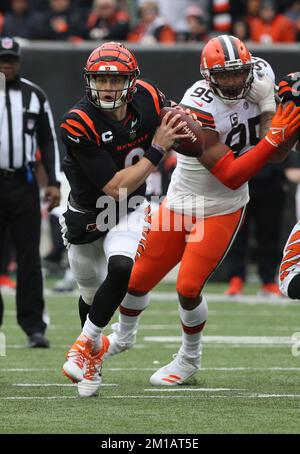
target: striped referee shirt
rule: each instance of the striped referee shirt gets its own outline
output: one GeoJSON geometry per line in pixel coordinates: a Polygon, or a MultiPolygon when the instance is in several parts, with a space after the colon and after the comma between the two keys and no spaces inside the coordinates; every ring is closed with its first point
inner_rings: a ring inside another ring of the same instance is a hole
{"type": "Polygon", "coordinates": [[[0,98],[0,169],[16,169],[23,168],[36,161],[36,155],[38,148],[41,153],[41,159],[48,177],[49,185],[59,186],[60,159],[52,112],[46,95],[38,86],[23,78],[19,78],[12,82],[7,82],[5,91],[0,98]]]}

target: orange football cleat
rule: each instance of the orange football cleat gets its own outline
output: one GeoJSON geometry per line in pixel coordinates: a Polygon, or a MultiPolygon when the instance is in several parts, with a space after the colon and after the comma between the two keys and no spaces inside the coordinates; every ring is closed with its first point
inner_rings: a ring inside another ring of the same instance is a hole
{"type": "Polygon", "coordinates": [[[69,350],[66,355],[67,360],[63,366],[62,373],[70,380],[74,383],[77,383],[83,379],[89,357],[91,355],[94,344],[93,340],[88,338],[83,335],[80,335],[69,350]]]}
{"type": "Polygon", "coordinates": [[[97,352],[91,352],[86,363],[86,367],[83,378],[78,384],[78,392],[80,397],[90,397],[97,396],[102,380],[101,371],[102,373],[103,358],[108,349],[110,344],[109,340],[106,336],[102,335],[101,338],[101,349],[97,352]]]}
{"type": "Polygon", "coordinates": [[[15,289],[16,287],[16,283],[11,279],[9,275],[5,274],[1,275],[0,276],[0,287],[6,287],[11,289],[15,289]]]}
{"type": "Polygon", "coordinates": [[[230,279],[230,280],[228,289],[224,292],[225,295],[229,295],[232,296],[240,294],[243,292],[244,284],[244,280],[237,276],[235,276],[230,279]]]}
{"type": "Polygon", "coordinates": [[[269,283],[262,285],[259,294],[265,296],[273,296],[282,297],[283,295],[281,292],[277,283],[273,282],[274,283],[269,283]]]}

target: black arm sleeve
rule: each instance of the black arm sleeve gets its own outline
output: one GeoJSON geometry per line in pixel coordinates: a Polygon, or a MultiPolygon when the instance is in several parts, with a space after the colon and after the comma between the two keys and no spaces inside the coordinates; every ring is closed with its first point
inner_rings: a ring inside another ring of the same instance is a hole
{"type": "Polygon", "coordinates": [[[48,177],[48,185],[60,187],[59,179],[60,163],[60,158],[52,113],[47,98],[41,99],[41,110],[40,110],[37,128],[37,140],[41,153],[41,159],[48,177]]]}
{"type": "Polygon", "coordinates": [[[81,137],[73,135],[61,127],[61,137],[67,148],[69,153],[77,162],[84,173],[93,185],[95,185],[98,189],[102,189],[113,177],[118,171],[118,169],[115,163],[107,151],[81,136],[81,137]]]}

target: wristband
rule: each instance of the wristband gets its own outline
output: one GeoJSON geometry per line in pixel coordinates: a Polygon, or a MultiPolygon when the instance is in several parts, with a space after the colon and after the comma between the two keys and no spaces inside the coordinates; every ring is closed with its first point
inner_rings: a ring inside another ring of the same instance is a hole
{"type": "Polygon", "coordinates": [[[146,151],[144,157],[148,159],[154,166],[157,166],[161,160],[164,156],[165,152],[164,152],[163,148],[158,145],[154,144],[152,144],[146,151]]]}

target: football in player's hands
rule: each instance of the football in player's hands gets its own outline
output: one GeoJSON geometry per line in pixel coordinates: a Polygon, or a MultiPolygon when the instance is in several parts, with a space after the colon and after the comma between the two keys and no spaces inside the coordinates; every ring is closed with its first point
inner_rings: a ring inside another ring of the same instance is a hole
{"type": "Polygon", "coordinates": [[[204,142],[202,128],[198,122],[193,119],[191,115],[189,115],[182,110],[174,107],[163,107],[160,113],[160,122],[168,112],[172,112],[171,113],[169,120],[180,113],[180,117],[176,123],[177,124],[181,121],[185,121],[187,124],[178,132],[181,134],[190,134],[189,138],[180,140],[175,142],[173,149],[177,152],[184,155],[194,157],[199,157],[202,155],[204,142]]]}

